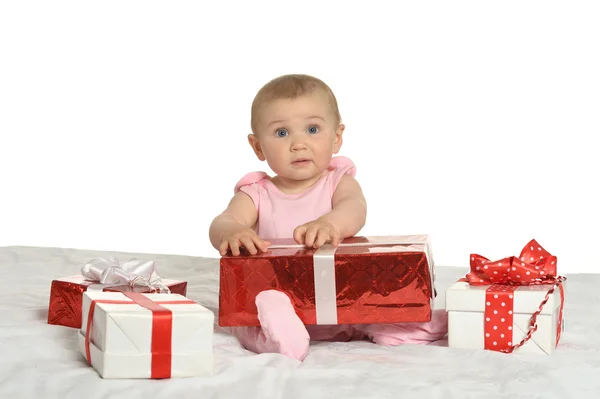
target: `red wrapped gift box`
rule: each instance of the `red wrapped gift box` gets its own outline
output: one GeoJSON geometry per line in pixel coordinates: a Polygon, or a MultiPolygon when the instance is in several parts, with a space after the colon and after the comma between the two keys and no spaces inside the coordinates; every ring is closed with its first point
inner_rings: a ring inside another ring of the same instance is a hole
{"type": "MultiPolygon", "coordinates": [[[[81,328],[83,292],[87,290],[90,285],[98,285],[97,282],[86,280],[83,275],[75,275],[73,276],[53,280],[51,286],[48,316],[48,323],[58,325],[76,328],[81,328]]],[[[124,292],[131,291],[143,293],[150,293],[153,289],[142,286],[118,285],[120,286],[101,287],[102,291],[111,292],[124,292]]],[[[187,282],[174,280],[162,279],[162,283],[168,287],[173,294],[179,294],[185,297],[187,288],[187,282]]]]}
{"type": "Polygon", "coordinates": [[[292,240],[269,240],[273,244],[268,252],[256,255],[244,254],[237,256],[227,255],[221,258],[220,269],[219,326],[244,326],[259,325],[255,298],[262,290],[277,289],[289,295],[298,315],[305,324],[359,324],[430,321],[433,301],[435,295],[433,262],[428,235],[403,236],[354,237],[343,240],[338,248],[327,245],[317,250],[298,245],[292,240]]]}

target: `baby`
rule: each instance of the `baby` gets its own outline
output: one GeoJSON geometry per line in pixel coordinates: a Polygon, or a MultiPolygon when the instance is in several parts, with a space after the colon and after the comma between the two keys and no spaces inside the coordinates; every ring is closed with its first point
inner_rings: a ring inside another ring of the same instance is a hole
{"type": "MultiPolygon", "coordinates": [[[[242,246],[251,254],[268,251],[269,239],[290,238],[307,247],[318,248],[326,243],[337,246],[343,238],[355,236],[365,224],[367,207],[360,185],[354,177],[356,169],[351,160],[342,156],[334,157],[342,146],[344,130],[336,98],[330,88],[322,80],[306,75],[284,75],[269,82],[259,90],[252,104],[251,115],[252,134],[248,136],[249,143],[259,160],[266,161],[276,176],[270,177],[261,171],[247,174],[235,185],[235,193],[226,210],[214,219],[209,232],[211,243],[223,256],[228,252],[237,257],[242,246]]],[[[288,296],[280,290],[266,290],[255,297],[260,326],[230,328],[244,347],[256,353],[280,353],[302,361],[308,353],[310,340],[346,340],[370,338],[375,343],[391,346],[406,343],[427,343],[443,338],[447,330],[446,312],[434,311],[431,323],[417,323],[354,325],[315,325],[305,326],[296,314],[288,296]]]]}

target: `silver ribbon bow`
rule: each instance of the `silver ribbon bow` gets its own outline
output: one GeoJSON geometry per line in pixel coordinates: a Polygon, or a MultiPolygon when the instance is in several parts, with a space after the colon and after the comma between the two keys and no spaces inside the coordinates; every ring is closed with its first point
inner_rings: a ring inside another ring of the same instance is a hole
{"type": "Polygon", "coordinates": [[[87,279],[98,283],[89,286],[87,290],[102,290],[103,288],[124,285],[128,285],[132,288],[137,285],[147,287],[154,291],[170,293],[170,289],[163,283],[161,278],[158,274],[154,261],[143,261],[136,259],[130,259],[121,265],[116,257],[110,257],[109,259],[101,258],[93,259],[85,264],[81,270],[81,274],[87,279]]]}

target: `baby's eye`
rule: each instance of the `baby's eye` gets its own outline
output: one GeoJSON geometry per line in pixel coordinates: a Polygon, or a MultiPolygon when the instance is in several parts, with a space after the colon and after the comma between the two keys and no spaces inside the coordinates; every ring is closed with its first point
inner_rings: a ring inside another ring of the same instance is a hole
{"type": "Polygon", "coordinates": [[[278,129],[276,133],[278,137],[283,137],[287,136],[288,132],[286,129],[278,129]]]}
{"type": "Polygon", "coordinates": [[[308,133],[313,134],[318,133],[319,130],[317,126],[311,126],[307,129],[308,133]]]}

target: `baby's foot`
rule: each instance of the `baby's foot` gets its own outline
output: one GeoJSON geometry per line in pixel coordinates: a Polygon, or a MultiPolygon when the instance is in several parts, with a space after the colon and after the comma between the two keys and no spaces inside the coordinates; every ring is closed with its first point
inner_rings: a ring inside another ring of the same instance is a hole
{"type": "Polygon", "coordinates": [[[432,311],[432,319],[428,322],[413,322],[390,324],[375,324],[363,326],[363,330],[375,343],[386,346],[394,346],[404,344],[428,344],[444,338],[448,331],[448,319],[446,311],[442,309],[432,311]]]}
{"type": "Polygon", "coordinates": [[[304,325],[297,315],[289,297],[285,293],[275,290],[267,290],[258,294],[255,301],[258,311],[258,317],[266,340],[265,344],[277,352],[290,357],[301,361],[307,356],[310,339],[309,335],[304,325]]]}

